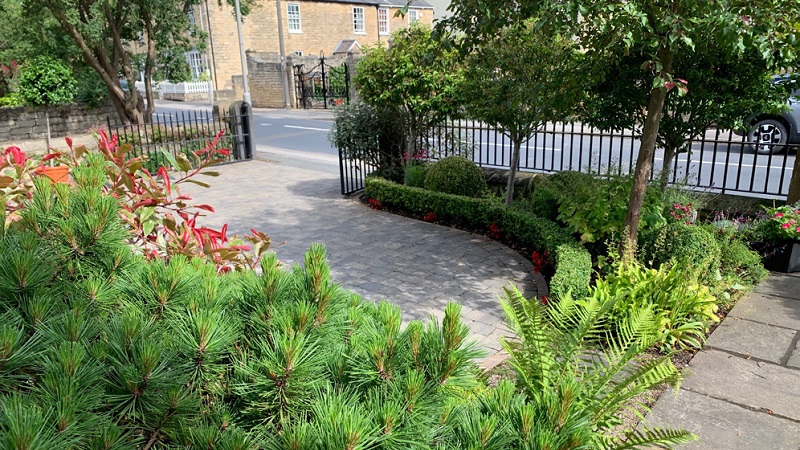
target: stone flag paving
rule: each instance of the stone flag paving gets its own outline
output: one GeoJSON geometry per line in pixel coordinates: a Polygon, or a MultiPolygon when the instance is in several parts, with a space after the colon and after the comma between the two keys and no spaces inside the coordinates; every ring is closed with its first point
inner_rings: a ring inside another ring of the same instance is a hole
{"type": "Polygon", "coordinates": [[[772,274],[747,297],[739,302],[709,338],[704,348],[693,358],[684,372],[684,382],[677,396],[669,389],[660,397],[646,421],[648,426],[666,426],[688,429],[698,435],[701,440],[683,447],[688,450],[703,449],[762,449],[767,450],[800,449],[800,324],[800,275],[772,274]]]}
{"type": "Polygon", "coordinates": [[[499,338],[507,333],[498,297],[503,287],[513,283],[529,297],[536,295],[531,264],[514,251],[486,237],[370,209],[354,198],[343,198],[339,192],[338,167],[315,163],[302,164],[273,161],[253,161],[220,166],[214,169],[222,173],[218,178],[202,178],[213,186],[209,189],[184,187],[198,202],[212,205],[217,211],[201,221],[216,228],[228,222],[230,233],[243,234],[253,228],[268,233],[273,240],[272,250],[287,263],[302,263],[304,253],[313,241],[326,244],[333,280],[373,301],[386,299],[400,306],[406,320],[427,318],[433,315],[441,318],[447,302],[456,301],[463,305],[463,316],[475,339],[492,356],[500,350],[499,338]]]}

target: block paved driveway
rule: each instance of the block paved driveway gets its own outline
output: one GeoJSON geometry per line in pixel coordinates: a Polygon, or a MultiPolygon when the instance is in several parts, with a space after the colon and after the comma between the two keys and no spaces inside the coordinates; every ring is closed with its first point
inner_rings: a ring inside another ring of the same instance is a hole
{"type": "Polygon", "coordinates": [[[215,227],[228,223],[230,234],[242,234],[254,228],[268,233],[273,240],[273,249],[286,263],[302,263],[304,253],[313,241],[326,244],[333,280],[371,300],[387,299],[400,306],[406,320],[427,318],[433,315],[440,318],[447,303],[455,300],[463,305],[462,313],[474,339],[492,355],[500,349],[499,338],[507,333],[498,297],[503,287],[513,283],[529,297],[536,294],[531,264],[511,249],[482,236],[370,209],[354,198],[342,197],[339,192],[338,166],[290,163],[269,160],[237,163],[218,167],[221,177],[202,179],[213,186],[210,190],[188,185],[182,191],[191,193],[197,202],[211,204],[217,211],[200,222],[215,227]]]}

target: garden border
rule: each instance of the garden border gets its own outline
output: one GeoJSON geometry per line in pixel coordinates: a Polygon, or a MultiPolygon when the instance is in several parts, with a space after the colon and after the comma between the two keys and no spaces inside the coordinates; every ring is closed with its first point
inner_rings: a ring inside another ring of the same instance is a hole
{"type": "Polygon", "coordinates": [[[570,292],[581,295],[589,289],[592,273],[591,255],[585,247],[574,239],[568,231],[548,219],[534,216],[529,213],[512,209],[488,199],[467,197],[436,192],[414,187],[401,185],[379,177],[367,177],[365,184],[365,196],[380,201],[382,205],[399,207],[416,214],[425,214],[432,211],[438,216],[488,231],[491,225],[499,226],[512,240],[529,247],[548,252],[556,272],[550,280],[550,293],[557,296],[570,292]]]}

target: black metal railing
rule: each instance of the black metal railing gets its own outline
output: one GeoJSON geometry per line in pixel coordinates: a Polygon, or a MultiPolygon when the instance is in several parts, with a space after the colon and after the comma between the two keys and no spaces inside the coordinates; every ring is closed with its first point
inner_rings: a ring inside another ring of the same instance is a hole
{"type": "Polygon", "coordinates": [[[232,162],[252,159],[251,118],[249,106],[234,108],[227,114],[214,115],[207,113],[192,111],[179,111],[157,116],[150,123],[138,124],[126,124],[107,118],[108,133],[118,135],[120,143],[132,145],[132,156],[146,156],[145,168],[153,172],[161,166],[168,165],[164,151],[175,157],[182,153],[187,156],[204,148],[221,133],[216,149],[231,149],[225,162],[232,162]]]}
{"type": "MultiPolygon", "coordinates": [[[[668,182],[708,191],[769,198],[781,198],[787,195],[793,169],[796,150],[795,146],[786,146],[773,153],[765,154],[756,153],[745,136],[729,130],[709,129],[704,134],[689,141],[673,159],[668,182]]],[[[602,131],[580,123],[551,123],[521,146],[519,170],[534,172],[554,172],[569,170],[601,174],[628,174],[634,171],[640,143],[640,134],[637,130],[602,131]]],[[[500,131],[473,120],[457,120],[430,127],[425,135],[420,137],[418,148],[434,159],[452,154],[467,155],[481,167],[510,168],[512,142],[500,131]]],[[[659,177],[664,168],[664,150],[660,148],[654,153],[652,179],[659,177]]]]}
{"type": "Polygon", "coordinates": [[[339,148],[339,163],[340,171],[341,191],[342,195],[350,195],[358,192],[364,189],[366,176],[375,172],[378,168],[369,162],[361,159],[350,158],[339,148]]]}

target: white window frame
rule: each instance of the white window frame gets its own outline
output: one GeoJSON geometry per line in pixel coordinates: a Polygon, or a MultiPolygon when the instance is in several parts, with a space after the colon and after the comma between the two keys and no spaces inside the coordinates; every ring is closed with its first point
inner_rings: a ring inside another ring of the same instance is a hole
{"type": "Polygon", "coordinates": [[[415,22],[419,21],[421,17],[420,11],[415,9],[409,9],[408,12],[408,24],[410,25],[415,22]]]}
{"type": "Polygon", "coordinates": [[[390,31],[389,8],[378,8],[378,23],[379,35],[390,35],[390,31]]]}
{"type": "Polygon", "coordinates": [[[197,81],[201,75],[205,72],[205,66],[202,53],[196,50],[191,51],[186,53],[187,62],[190,68],[192,75],[193,81],[197,81]]]}
{"type": "Polygon", "coordinates": [[[298,3],[287,3],[287,27],[289,33],[302,33],[301,13],[300,4],[298,3]],[[296,8],[296,11],[293,11],[293,8],[296,8]],[[296,23],[296,27],[292,26],[296,23]]]}
{"type": "Polygon", "coordinates": [[[365,11],[364,7],[353,7],[353,18],[354,34],[366,34],[365,17],[365,11]],[[360,22],[360,27],[358,26],[360,22]]]}

